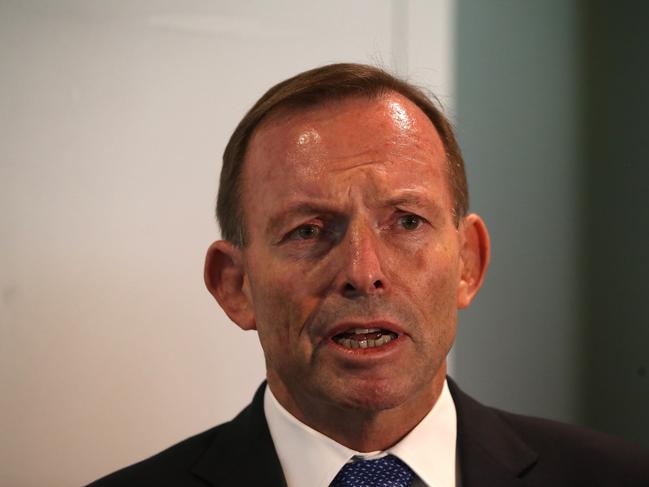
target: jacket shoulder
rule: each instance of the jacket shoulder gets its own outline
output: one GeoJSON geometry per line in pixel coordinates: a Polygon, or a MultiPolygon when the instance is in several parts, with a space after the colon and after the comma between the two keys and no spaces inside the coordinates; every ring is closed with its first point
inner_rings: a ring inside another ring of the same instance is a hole
{"type": "Polygon", "coordinates": [[[600,432],[551,420],[528,416],[492,409],[502,420],[510,426],[527,445],[538,453],[538,460],[534,468],[535,477],[547,480],[556,479],[557,472],[561,473],[563,478],[570,481],[569,485],[583,484],[609,486],[649,486],[649,452],[638,446],[626,442],[620,439],[600,432]]]}
{"type": "Polygon", "coordinates": [[[147,485],[153,485],[157,487],[186,486],[206,486],[255,485],[261,487],[285,486],[285,481],[266,421],[263,406],[265,382],[257,390],[252,402],[237,415],[234,419],[191,437],[149,458],[111,474],[92,483],[89,487],[131,487],[147,485]],[[255,468],[248,467],[255,464],[255,468]]]}
{"type": "Polygon", "coordinates": [[[550,420],[511,413],[484,405],[464,393],[451,378],[447,378],[457,411],[458,437],[458,452],[463,480],[468,485],[514,485],[568,487],[586,485],[590,487],[649,487],[649,452],[614,437],[587,429],[550,420]]]}
{"type": "Polygon", "coordinates": [[[182,485],[205,485],[199,478],[192,473],[192,468],[202,457],[209,448],[221,435],[226,434],[231,427],[231,422],[227,422],[186,439],[146,459],[112,473],[91,483],[87,487],[107,487],[153,485],[161,486],[182,485]]]}

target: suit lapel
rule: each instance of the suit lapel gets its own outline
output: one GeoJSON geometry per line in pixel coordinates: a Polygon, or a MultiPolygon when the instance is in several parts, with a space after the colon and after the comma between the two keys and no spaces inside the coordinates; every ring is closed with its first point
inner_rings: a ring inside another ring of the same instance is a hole
{"type": "Polygon", "coordinates": [[[487,486],[509,487],[530,485],[525,479],[526,474],[533,469],[538,457],[537,453],[529,447],[499,415],[496,411],[477,402],[462,392],[449,377],[448,384],[456,406],[458,421],[458,452],[462,483],[462,487],[474,487],[487,486]]]}
{"type": "Polygon", "coordinates": [[[264,382],[258,389],[251,404],[230,422],[223,425],[222,430],[209,448],[193,468],[194,474],[215,486],[252,485],[262,487],[286,487],[286,482],[270,435],[263,408],[263,398],[266,384],[264,382]]]}

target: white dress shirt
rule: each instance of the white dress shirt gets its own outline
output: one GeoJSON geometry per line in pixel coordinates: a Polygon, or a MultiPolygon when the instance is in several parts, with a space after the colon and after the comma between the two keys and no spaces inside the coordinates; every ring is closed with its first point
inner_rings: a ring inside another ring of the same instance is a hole
{"type": "Polygon", "coordinates": [[[432,487],[457,487],[456,478],[456,409],[445,380],[441,395],[432,409],[413,430],[394,446],[384,451],[363,453],[347,448],[299,421],[281,406],[267,386],[265,391],[264,409],[271,436],[287,482],[288,487],[328,487],[341,468],[354,457],[376,458],[389,454],[395,455],[408,465],[418,477],[414,484],[432,487]]]}

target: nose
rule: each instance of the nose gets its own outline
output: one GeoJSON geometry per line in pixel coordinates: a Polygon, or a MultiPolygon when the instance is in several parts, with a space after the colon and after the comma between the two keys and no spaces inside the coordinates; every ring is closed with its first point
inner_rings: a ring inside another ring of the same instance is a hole
{"type": "Polygon", "coordinates": [[[381,247],[379,237],[372,228],[349,226],[346,237],[342,243],[343,250],[346,255],[343,259],[343,267],[340,273],[339,285],[340,291],[344,296],[349,298],[384,293],[388,287],[388,282],[383,269],[385,264],[380,253],[381,247]]]}

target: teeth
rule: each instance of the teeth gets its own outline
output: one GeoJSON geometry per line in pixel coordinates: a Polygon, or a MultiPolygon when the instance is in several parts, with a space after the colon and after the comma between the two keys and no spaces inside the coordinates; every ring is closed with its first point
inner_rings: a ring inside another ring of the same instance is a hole
{"type": "Polygon", "coordinates": [[[378,328],[357,328],[350,330],[351,333],[358,334],[367,334],[372,333],[379,332],[382,330],[378,328]]]}
{"type": "Polygon", "coordinates": [[[394,337],[390,335],[386,334],[376,339],[370,339],[356,340],[348,338],[343,338],[336,341],[341,345],[346,348],[351,349],[355,349],[362,348],[362,349],[379,347],[384,345],[388,343],[394,339],[394,337]]]}

